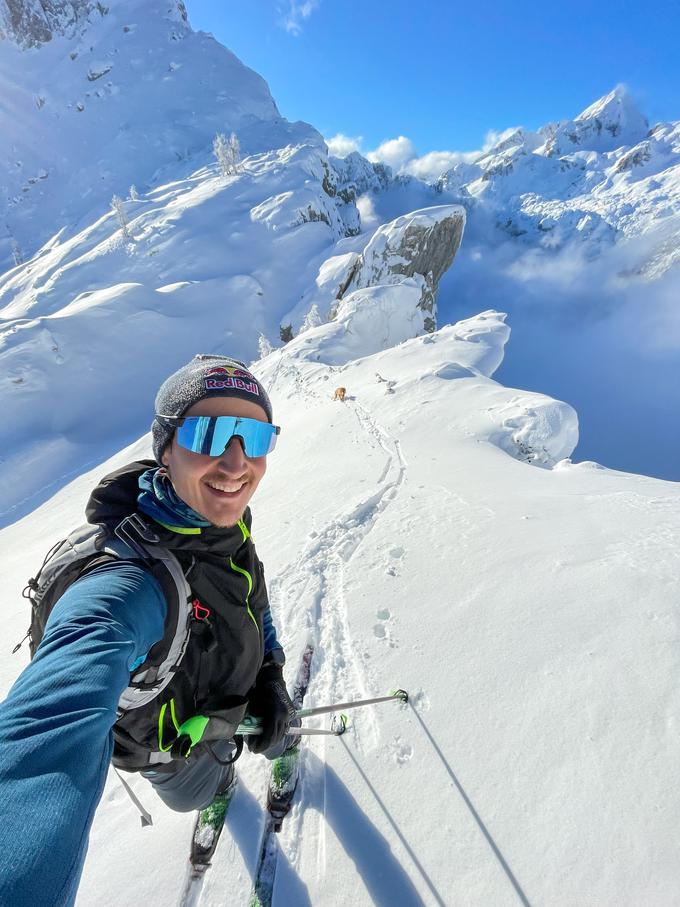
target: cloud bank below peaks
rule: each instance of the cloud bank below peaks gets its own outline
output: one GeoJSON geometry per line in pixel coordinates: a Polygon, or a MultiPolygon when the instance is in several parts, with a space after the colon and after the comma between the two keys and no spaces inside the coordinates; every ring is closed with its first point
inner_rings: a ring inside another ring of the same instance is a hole
{"type": "Polygon", "coordinates": [[[411,175],[428,182],[432,182],[439,178],[442,173],[461,163],[472,163],[481,157],[483,153],[505,136],[513,133],[516,129],[512,128],[499,133],[491,130],[487,133],[483,148],[479,151],[466,152],[441,150],[419,155],[416,147],[412,140],[403,135],[386,140],[373,149],[366,149],[363,136],[351,136],[339,133],[325,140],[331,155],[342,158],[356,151],[373,163],[384,163],[390,166],[395,174],[411,175]]]}

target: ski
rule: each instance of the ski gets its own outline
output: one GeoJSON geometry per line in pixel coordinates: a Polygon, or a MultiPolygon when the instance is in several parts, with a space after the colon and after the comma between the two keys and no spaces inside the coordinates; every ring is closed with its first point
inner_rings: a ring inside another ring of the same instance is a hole
{"type": "MultiPolygon", "coordinates": [[[[267,794],[267,811],[249,907],[271,907],[276,871],[278,848],[276,835],[281,829],[284,818],[290,810],[298,783],[300,763],[300,743],[298,743],[272,762],[271,771],[267,794]]],[[[308,644],[303,654],[291,699],[296,709],[301,707],[308,688],[311,671],[311,664],[314,651],[312,644],[308,644]]]]}
{"type": "Polygon", "coordinates": [[[234,773],[234,777],[226,792],[217,795],[211,804],[198,812],[193,831],[187,876],[179,907],[195,907],[198,903],[206,871],[209,868],[223,829],[229,807],[235,793],[237,778],[234,773]]]}

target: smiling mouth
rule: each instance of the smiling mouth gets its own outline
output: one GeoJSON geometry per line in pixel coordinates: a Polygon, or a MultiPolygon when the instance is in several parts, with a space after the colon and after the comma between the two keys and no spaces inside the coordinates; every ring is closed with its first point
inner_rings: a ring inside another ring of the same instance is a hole
{"type": "Polygon", "coordinates": [[[220,498],[225,499],[236,498],[248,483],[244,481],[240,483],[214,483],[206,482],[204,483],[211,493],[220,498]]]}

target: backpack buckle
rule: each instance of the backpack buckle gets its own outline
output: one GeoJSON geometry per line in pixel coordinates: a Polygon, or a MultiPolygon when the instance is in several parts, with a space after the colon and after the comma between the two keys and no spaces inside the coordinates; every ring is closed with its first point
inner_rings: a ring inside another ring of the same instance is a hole
{"type": "Polygon", "coordinates": [[[210,609],[201,604],[198,598],[195,598],[192,603],[193,609],[193,615],[196,620],[203,622],[208,621],[212,613],[210,609]]]}
{"type": "Polygon", "coordinates": [[[155,533],[139,514],[135,512],[123,519],[119,525],[115,528],[115,534],[141,556],[143,560],[148,561],[152,560],[146,548],[144,543],[151,544],[158,544],[159,540],[159,536],[155,533]]]}

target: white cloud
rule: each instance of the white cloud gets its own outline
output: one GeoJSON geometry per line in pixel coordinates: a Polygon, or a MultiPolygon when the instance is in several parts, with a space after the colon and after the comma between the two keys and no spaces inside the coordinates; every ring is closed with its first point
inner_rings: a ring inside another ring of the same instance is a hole
{"type": "Polygon", "coordinates": [[[474,163],[480,156],[480,152],[433,151],[421,157],[417,157],[406,163],[404,171],[426,181],[435,181],[443,173],[449,170],[457,164],[464,163],[474,163]]]}
{"type": "MultiPolygon", "coordinates": [[[[402,135],[385,141],[373,149],[364,149],[362,136],[351,137],[340,132],[333,136],[325,139],[330,154],[342,158],[353,152],[357,151],[373,163],[380,162],[389,165],[395,173],[409,174],[428,182],[434,182],[446,171],[461,163],[473,163],[482,155],[481,151],[466,152],[452,151],[433,151],[419,157],[415,145],[408,137],[402,135]]],[[[494,134],[498,138],[503,137],[506,133],[494,134]]],[[[486,139],[490,140],[491,132],[486,139]]]]}
{"type": "Polygon", "coordinates": [[[356,205],[359,211],[363,230],[372,229],[378,226],[380,222],[379,218],[375,210],[374,201],[370,195],[362,195],[356,201],[356,205]]]}
{"type": "Polygon", "coordinates": [[[302,30],[302,23],[309,18],[314,10],[318,7],[320,0],[288,0],[288,4],[283,17],[283,26],[288,33],[297,36],[301,34],[302,30]]]}
{"type": "Polygon", "coordinates": [[[399,171],[408,162],[417,156],[416,148],[412,141],[404,136],[400,136],[394,139],[390,139],[380,144],[375,150],[367,152],[366,156],[370,162],[382,162],[387,164],[392,167],[395,172],[399,171]]]}
{"type": "Polygon", "coordinates": [[[331,155],[342,158],[355,151],[360,151],[363,140],[362,136],[352,137],[338,133],[330,138],[326,138],[325,140],[331,155]]]}

